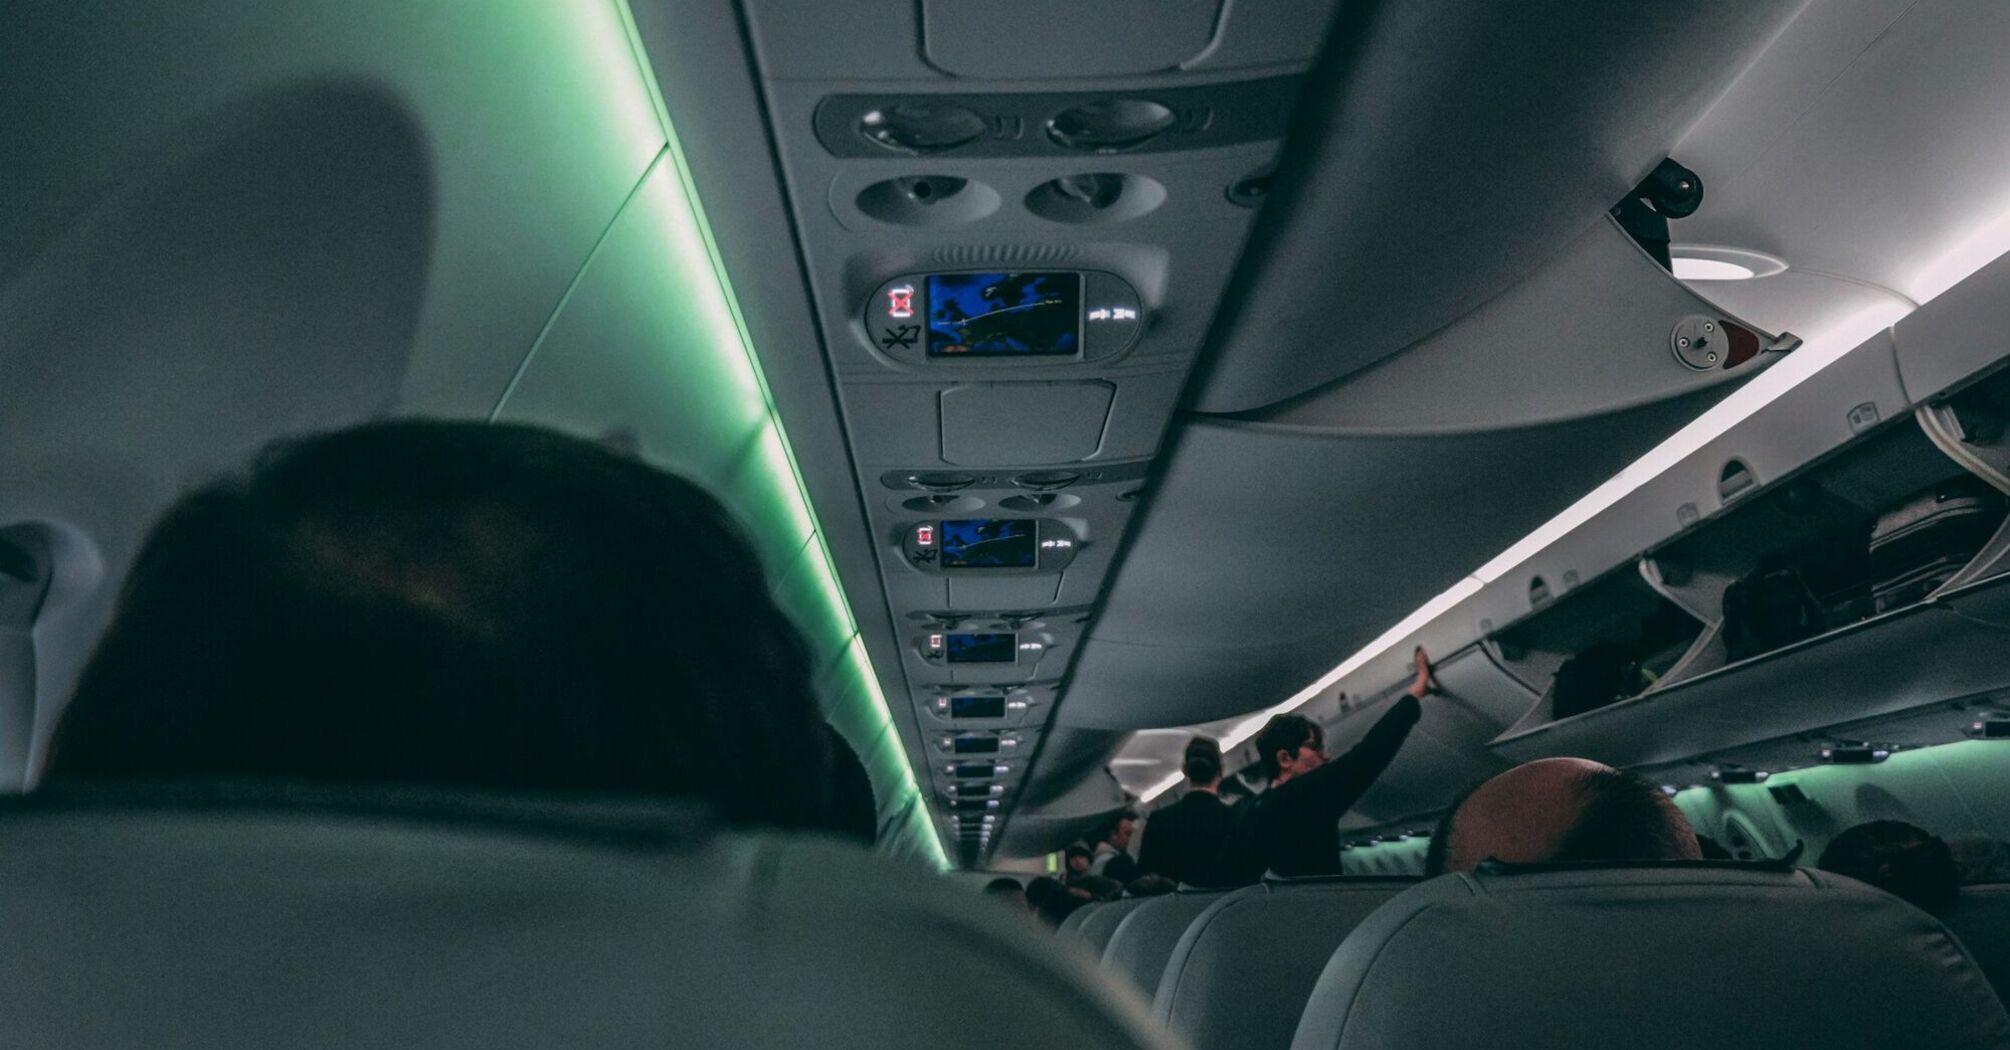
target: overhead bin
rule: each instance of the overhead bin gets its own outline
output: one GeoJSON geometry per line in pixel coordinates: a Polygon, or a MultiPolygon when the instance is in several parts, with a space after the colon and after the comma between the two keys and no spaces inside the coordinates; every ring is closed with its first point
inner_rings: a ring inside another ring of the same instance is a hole
{"type": "Polygon", "coordinates": [[[2010,641],[2010,581],[1998,577],[1958,595],[1959,607],[1996,616],[1992,623],[1938,600],[1889,613],[1607,708],[1506,734],[1492,745],[1498,755],[1517,761],[1554,756],[1586,757],[1618,766],[1654,766],[1876,716],[1896,713],[2010,686],[2010,664],[2002,658],[2010,641]]]}
{"type": "MultiPolygon", "coordinates": [[[[1798,338],[1768,334],[1699,296],[1664,270],[1609,217],[1592,222],[1549,263],[1509,290],[1420,342],[1342,380],[1243,417],[1281,424],[1355,432],[1443,432],[1484,431],[1582,418],[1653,402],[1722,383],[1728,374],[1751,372],[1798,344],[1798,338]]],[[[1341,344],[1354,345],[1353,332],[1341,344]]]]}
{"type": "Polygon", "coordinates": [[[1295,692],[1715,402],[1723,386],[1631,410],[1564,423],[1475,434],[1346,436],[1261,423],[1208,419],[1186,425],[1076,666],[1073,685],[1057,716],[1063,724],[1129,729],[1199,723],[1242,714],[1295,692]]]}
{"type": "Polygon", "coordinates": [[[1310,77],[1275,186],[1215,330],[1195,408],[1212,413],[1252,411],[1321,387],[1410,346],[1496,296],[1555,256],[1641,181],[1803,6],[1802,0],[1720,0],[1683,6],[1640,0],[1605,5],[1594,19],[1570,5],[1502,5],[1440,0],[1414,0],[1402,4],[1341,5],[1329,51],[1310,77]],[[1530,134],[1529,114],[1541,113],[1542,134],[1530,134]]]}
{"type": "MultiPolygon", "coordinates": [[[[1991,342],[1995,329],[1965,285],[1891,330],[1877,335],[1498,578],[1335,687],[1358,693],[1398,688],[1408,647],[1424,643],[1441,652],[1477,641],[1491,666],[1522,690],[1525,710],[1504,720],[1500,737],[1480,747],[1495,763],[1571,754],[1642,768],[1780,752],[1816,761],[1805,740],[1839,733],[1909,744],[1950,740],[1971,722],[1962,700],[2010,686],[2002,658],[2010,636],[2010,506],[1988,499],[1984,485],[2010,490],[2010,456],[2003,444],[2010,375],[1998,365],[2010,344],[1988,357],[1961,346],[1991,342]],[[1724,636],[1724,592],[1769,557],[1797,551],[1857,574],[1854,612],[1809,635],[1759,653],[1724,636]],[[1884,512],[1940,485],[1975,507],[1959,567],[1931,569],[1926,592],[1899,593],[1880,610],[1870,547],[1884,512]],[[1601,643],[1634,645],[1633,698],[1559,720],[1554,709],[1556,673],[1565,661],[1601,643]],[[1897,346],[1909,338],[1914,354],[1935,343],[1970,356],[1967,373],[1940,372],[1916,410],[1901,384],[1897,346]]],[[[1371,790],[1359,806],[1357,824],[1375,826],[1418,812],[1414,786],[1395,781],[1371,790]]],[[[2010,260],[1980,272],[1970,283],[1988,289],[2010,279],[2010,260]]],[[[1445,699],[1460,703],[1468,687],[1446,671],[1460,662],[1439,667],[1445,699]]],[[[1336,739],[1367,719],[1345,714],[1336,739]]],[[[1402,757],[1390,772],[1403,779],[1402,757]]]]}
{"type": "MultiPolygon", "coordinates": [[[[1567,681],[1554,650],[1534,653],[1527,640],[1611,631],[1612,615],[1602,597],[1618,589],[1639,591],[1622,570],[1497,633],[1492,640],[1509,668],[1532,682],[1550,676],[1543,699],[1491,747],[1507,759],[1577,754],[1627,766],[1663,764],[2010,687],[2010,666],[2002,659],[2010,634],[2010,525],[2009,480],[1989,467],[1999,425],[1989,411],[2010,397],[2010,372],[1998,371],[1862,435],[1818,461],[1766,485],[1752,478],[1723,500],[1729,509],[1643,553],[1638,578],[1694,624],[1695,640],[1677,662],[1592,711],[1558,708],[1567,681]],[[1960,440],[1936,429],[1941,420],[1962,418],[1985,447],[1974,456],[1949,455],[1943,446],[1960,440]]],[[[1720,485],[1750,472],[1735,458],[1720,471],[1720,485]]],[[[1792,426],[1792,411],[1769,412],[1769,426],[1792,426]]]]}

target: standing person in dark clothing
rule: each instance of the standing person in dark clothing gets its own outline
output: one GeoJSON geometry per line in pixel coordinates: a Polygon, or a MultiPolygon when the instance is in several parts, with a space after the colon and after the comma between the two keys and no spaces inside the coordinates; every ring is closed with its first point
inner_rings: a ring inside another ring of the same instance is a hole
{"type": "Polygon", "coordinates": [[[1189,885],[1205,885],[1212,874],[1211,866],[1231,828],[1230,808],[1217,795],[1223,776],[1223,763],[1218,741],[1198,735],[1187,745],[1183,767],[1188,784],[1186,793],[1179,800],[1151,814],[1145,823],[1138,861],[1143,869],[1189,885]]]}
{"type": "Polygon", "coordinates": [[[1266,869],[1287,876],[1335,874],[1340,872],[1338,822],[1389,764],[1421,716],[1420,698],[1431,690],[1430,666],[1425,652],[1415,651],[1416,676],[1406,695],[1391,707],[1352,750],[1329,762],[1323,752],[1323,733],[1317,723],[1297,715],[1277,715],[1261,730],[1256,741],[1269,782],[1268,789],[1236,808],[1233,827],[1214,863],[1213,882],[1217,885],[1244,885],[1260,881],[1266,869]]]}

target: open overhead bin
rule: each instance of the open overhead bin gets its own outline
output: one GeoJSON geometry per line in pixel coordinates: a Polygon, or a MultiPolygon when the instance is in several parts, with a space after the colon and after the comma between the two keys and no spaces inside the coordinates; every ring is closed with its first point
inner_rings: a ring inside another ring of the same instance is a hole
{"type": "Polygon", "coordinates": [[[1613,222],[1594,219],[1556,260],[1495,300],[1382,364],[1274,407],[1233,417],[1188,416],[1084,651],[1060,717],[1068,724],[1120,729],[1185,724],[1227,717],[1290,694],[1673,432],[1794,345],[1792,337],[1757,331],[1675,281],[1613,222]]]}
{"type": "Polygon", "coordinates": [[[1682,5],[1636,0],[1604,3],[1593,18],[1577,5],[1408,0],[1402,3],[1341,4],[1328,52],[1310,78],[1271,196],[1215,330],[1194,407],[1209,413],[1249,412],[1321,387],[1414,345],[1543,267],[1644,178],[1804,6],[1804,0],[1720,0],[1682,5]]]}

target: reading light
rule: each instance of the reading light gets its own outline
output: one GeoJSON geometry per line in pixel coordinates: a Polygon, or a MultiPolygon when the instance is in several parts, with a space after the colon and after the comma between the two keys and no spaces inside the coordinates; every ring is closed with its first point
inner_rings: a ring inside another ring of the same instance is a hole
{"type": "Polygon", "coordinates": [[[1864,744],[1837,744],[1820,748],[1820,757],[1822,762],[1832,764],[1872,764],[1884,761],[1891,753],[1891,748],[1864,744]]]}
{"type": "Polygon", "coordinates": [[[1672,273],[1676,279],[1686,281],[1715,281],[1746,280],[1775,275],[1789,268],[1784,260],[1761,252],[1725,246],[1677,244],[1670,246],[1672,273]]]}
{"type": "Polygon", "coordinates": [[[1975,719],[1969,728],[1968,735],[1982,739],[2001,739],[2010,738],[2010,715],[1992,713],[1975,719]]]}
{"type": "Polygon", "coordinates": [[[1689,281],[1749,280],[1757,275],[1748,267],[1738,263],[1719,260],[1677,256],[1672,259],[1672,273],[1677,279],[1689,281]]]}
{"type": "Polygon", "coordinates": [[[1720,768],[1711,771],[1710,779],[1724,785],[1746,785],[1762,783],[1772,776],[1769,771],[1741,768],[1720,768]]]}

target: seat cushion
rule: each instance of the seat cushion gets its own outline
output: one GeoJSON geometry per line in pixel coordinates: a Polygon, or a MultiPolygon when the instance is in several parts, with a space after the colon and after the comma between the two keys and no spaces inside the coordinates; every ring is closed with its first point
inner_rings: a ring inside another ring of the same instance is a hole
{"type": "Polygon", "coordinates": [[[1419,885],[1381,908],[1348,937],[1321,974],[1292,1045],[1299,1050],[1416,1050],[1454,1046],[1502,1048],[1621,1046],[1651,1050],[1695,1047],[1848,1050],[1910,1046],[2010,1048],[2010,1018],[1964,948],[1931,915],[1846,878],[1810,871],[1762,871],[1693,864],[1446,876],[1419,885]]]}
{"type": "Polygon", "coordinates": [[[2010,1000],[2010,883],[1963,885],[1952,905],[1942,911],[1939,917],[1961,941],[2001,997],[2010,1000]]]}
{"type": "Polygon", "coordinates": [[[675,814],[481,803],[428,808],[375,797],[368,805],[91,803],[32,798],[0,807],[0,1007],[10,1046],[124,1048],[339,1048],[775,1046],[939,1047],[966,1044],[972,1032],[1015,1030],[1037,1016],[1043,1039],[1083,1047],[1156,1045],[1142,1002],[1059,950],[1042,931],[974,901],[933,875],[824,839],[704,831],[675,814]]]}
{"type": "Polygon", "coordinates": [[[1349,932],[1379,907],[1416,883],[1415,879],[1340,876],[1266,882],[1227,893],[1194,918],[1174,948],[1156,990],[1152,1012],[1196,1050],[1236,1048],[1279,1050],[1289,1046],[1301,1011],[1322,969],[1349,932]]]}
{"type": "Polygon", "coordinates": [[[1194,918],[1229,891],[1221,890],[1182,890],[1176,893],[1150,898],[1121,920],[1104,951],[1102,965],[1105,972],[1138,988],[1148,1000],[1153,996],[1173,950],[1194,918]]]}

